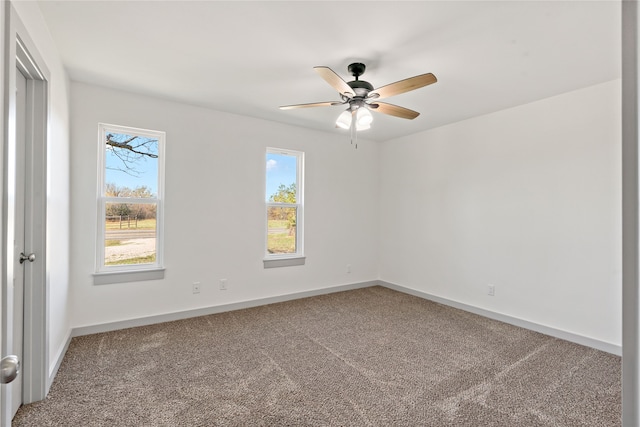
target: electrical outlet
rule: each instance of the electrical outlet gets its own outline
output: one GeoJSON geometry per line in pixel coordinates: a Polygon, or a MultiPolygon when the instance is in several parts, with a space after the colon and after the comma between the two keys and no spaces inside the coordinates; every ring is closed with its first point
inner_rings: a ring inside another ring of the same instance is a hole
{"type": "Polygon", "coordinates": [[[220,279],[220,290],[226,290],[227,288],[227,279],[220,279]]]}
{"type": "Polygon", "coordinates": [[[200,282],[193,282],[192,287],[192,293],[195,294],[200,293],[200,282]]]}
{"type": "Polygon", "coordinates": [[[351,273],[351,264],[347,264],[346,269],[346,273],[349,273],[347,274],[351,273]]]}
{"type": "Polygon", "coordinates": [[[489,284],[488,287],[488,295],[491,296],[495,296],[495,286],[491,284],[489,284]]]}

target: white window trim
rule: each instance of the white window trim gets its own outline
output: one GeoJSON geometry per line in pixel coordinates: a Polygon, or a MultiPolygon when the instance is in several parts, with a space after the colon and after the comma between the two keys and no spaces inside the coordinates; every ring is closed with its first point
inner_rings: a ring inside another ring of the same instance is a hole
{"type": "MultiPolygon", "coordinates": [[[[301,265],[305,265],[304,243],[304,152],[286,149],[267,147],[265,155],[272,154],[276,154],[287,155],[296,157],[296,204],[278,203],[271,203],[267,202],[266,183],[263,187],[265,192],[263,200],[265,200],[264,219],[264,258],[263,260],[264,268],[274,268],[301,265]],[[296,231],[296,252],[291,254],[270,254],[267,249],[268,224],[267,213],[268,209],[273,206],[280,207],[292,207],[297,208],[296,231]]],[[[266,168],[264,176],[266,180],[266,168]]]]}
{"type": "Polygon", "coordinates": [[[155,280],[164,278],[164,212],[165,142],[166,136],[165,132],[103,123],[98,124],[98,160],[97,219],[96,266],[94,275],[94,285],[149,280],[155,280]],[[158,139],[158,180],[156,198],[126,198],[127,203],[156,203],[156,263],[150,264],[104,266],[105,253],[105,227],[106,203],[122,201],[123,198],[104,196],[105,180],[105,164],[106,160],[104,142],[108,132],[143,136],[158,139]]]}

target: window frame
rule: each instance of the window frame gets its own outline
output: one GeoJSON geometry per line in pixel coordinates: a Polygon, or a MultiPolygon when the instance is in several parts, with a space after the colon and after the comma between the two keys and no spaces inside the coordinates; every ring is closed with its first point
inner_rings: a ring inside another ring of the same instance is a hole
{"type": "Polygon", "coordinates": [[[94,277],[94,284],[100,284],[119,283],[146,280],[156,280],[164,277],[164,199],[165,169],[164,171],[166,132],[104,123],[98,123],[98,170],[97,195],[97,226],[96,259],[94,277]],[[156,196],[151,198],[127,197],[110,197],[105,196],[106,182],[106,151],[104,146],[107,133],[125,134],[157,139],[158,154],[157,175],[157,189],[156,196]],[[108,203],[146,204],[151,203],[156,205],[156,259],[154,263],[105,266],[106,208],[108,203]]]}
{"type": "Polygon", "coordinates": [[[304,248],[304,159],[304,152],[294,150],[270,147],[267,147],[265,152],[264,187],[264,198],[265,208],[263,212],[264,216],[264,268],[282,267],[298,265],[304,265],[305,261],[304,248]],[[267,202],[268,198],[266,184],[267,177],[266,160],[269,154],[274,154],[292,156],[296,158],[296,203],[267,202]],[[268,252],[268,212],[270,207],[291,208],[296,208],[296,252],[292,253],[283,253],[273,254],[268,252]]]}

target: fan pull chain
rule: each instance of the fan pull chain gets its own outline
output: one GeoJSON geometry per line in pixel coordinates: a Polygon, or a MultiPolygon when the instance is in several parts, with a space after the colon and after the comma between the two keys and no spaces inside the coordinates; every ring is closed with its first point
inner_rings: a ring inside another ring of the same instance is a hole
{"type": "Polygon", "coordinates": [[[349,136],[351,139],[351,145],[353,145],[353,123],[352,121],[351,126],[349,129],[349,136]]]}
{"type": "Polygon", "coordinates": [[[352,146],[354,142],[354,137],[356,133],[355,126],[356,128],[356,120],[355,111],[352,111],[352,117],[350,129],[350,141],[352,146]]]}
{"type": "Polygon", "coordinates": [[[352,126],[350,130],[351,135],[351,145],[355,145],[355,149],[359,148],[358,147],[358,136],[357,131],[355,128],[355,126],[352,126]]]}
{"type": "Polygon", "coordinates": [[[350,128],[351,144],[352,145],[354,145],[354,138],[355,140],[355,149],[357,149],[357,140],[356,119],[356,112],[352,110],[352,119],[350,128]]]}

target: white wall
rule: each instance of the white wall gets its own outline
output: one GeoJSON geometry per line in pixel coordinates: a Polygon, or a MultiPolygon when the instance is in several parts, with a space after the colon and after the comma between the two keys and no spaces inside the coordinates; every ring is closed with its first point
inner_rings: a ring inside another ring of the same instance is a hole
{"type": "Polygon", "coordinates": [[[49,312],[49,351],[50,371],[53,369],[59,355],[63,350],[71,330],[70,310],[69,261],[69,216],[70,197],[69,190],[69,82],[57,50],[36,2],[25,2],[17,1],[12,3],[50,73],[49,90],[49,122],[47,164],[47,253],[49,312]]]}
{"type": "Polygon", "coordinates": [[[313,131],[74,82],[71,86],[72,142],[72,263],[71,274],[74,291],[72,310],[74,326],[80,327],[288,294],[377,279],[378,183],[378,145],[361,141],[357,150],[350,145],[348,136],[313,131]],[[96,234],[97,126],[99,122],[166,131],[165,280],[93,286],[96,234]],[[264,250],[264,190],[265,150],[268,146],[305,151],[305,242],[306,266],[264,269],[262,262],[264,250]],[[202,293],[192,294],[191,283],[201,281],[202,293]],[[222,278],[228,279],[228,289],[220,292],[217,281],[222,278]],[[352,264],[352,274],[346,274],[346,264],[352,264]]]}
{"type": "Polygon", "coordinates": [[[618,80],[383,143],[380,149],[380,278],[385,281],[451,300],[619,346],[621,342],[621,89],[618,80]],[[486,295],[488,284],[495,284],[495,297],[486,295]]]}

